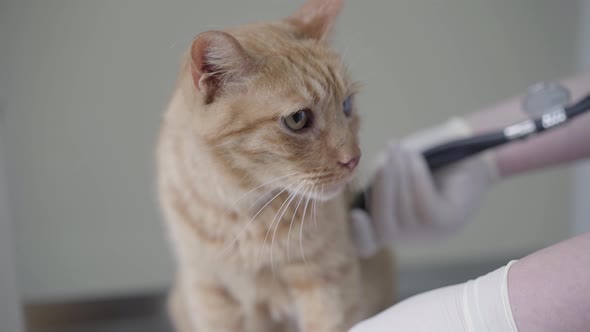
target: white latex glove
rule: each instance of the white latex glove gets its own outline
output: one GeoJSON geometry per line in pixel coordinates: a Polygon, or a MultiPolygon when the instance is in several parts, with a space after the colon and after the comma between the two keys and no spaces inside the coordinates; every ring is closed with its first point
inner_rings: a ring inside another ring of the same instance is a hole
{"type": "Polygon", "coordinates": [[[518,330],[513,317],[508,294],[507,279],[508,271],[513,262],[506,266],[477,279],[466,283],[442,288],[417,295],[401,302],[378,315],[355,326],[349,332],[444,332],[517,332],[518,330]]]}
{"type": "Polygon", "coordinates": [[[375,174],[371,182],[371,190],[368,196],[367,208],[370,212],[370,216],[362,210],[353,210],[351,214],[355,239],[361,257],[371,256],[383,247],[391,245],[395,241],[404,241],[429,240],[459,228],[468,222],[481,205],[483,197],[497,177],[496,165],[490,152],[465,160],[438,172],[433,176],[428,169],[421,152],[430,147],[452,140],[468,136],[472,133],[463,120],[455,119],[442,125],[410,136],[399,143],[391,143],[380,157],[375,174]]]}

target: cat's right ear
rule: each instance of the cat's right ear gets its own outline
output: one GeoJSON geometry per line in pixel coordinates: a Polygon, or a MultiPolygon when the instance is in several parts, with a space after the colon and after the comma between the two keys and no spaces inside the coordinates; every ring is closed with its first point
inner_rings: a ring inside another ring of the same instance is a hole
{"type": "Polygon", "coordinates": [[[213,102],[216,96],[223,91],[226,86],[237,83],[245,78],[249,73],[253,71],[254,62],[235,38],[227,33],[219,31],[210,31],[201,34],[195,39],[191,47],[191,72],[194,84],[197,90],[204,94],[204,99],[207,104],[213,102]]]}
{"type": "Polygon", "coordinates": [[[291,23],[295,28],[296,35],[301,38],[309,38],[319,40],[324,40],[329,37],[332,29],[344,5],[344,0],[306,0],[303,6],[293,15],[287,19],[287,22],[291,23]]]}

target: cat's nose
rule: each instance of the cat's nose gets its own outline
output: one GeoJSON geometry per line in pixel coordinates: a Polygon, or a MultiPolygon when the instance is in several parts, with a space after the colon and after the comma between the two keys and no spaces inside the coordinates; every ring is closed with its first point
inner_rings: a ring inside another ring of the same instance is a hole
{"type": "Polygon", "coordinates": [[[358,155],[351,157],[346,157],[339,161],[339,164],[346,167],[352,171],[353,170],[356,168],[360,160],[361,155],[359,153],[358,155]]]}

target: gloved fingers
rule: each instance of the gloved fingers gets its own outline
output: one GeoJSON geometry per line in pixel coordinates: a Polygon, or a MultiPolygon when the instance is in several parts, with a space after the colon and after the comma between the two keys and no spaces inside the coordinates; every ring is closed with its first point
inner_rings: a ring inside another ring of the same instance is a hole
{"type": "Polygon", "coordinates": [[[440,190],[435,182],[432,174],[422,156],[416,153],[406,152],[407,175],[408,181],[412,184],[408,186],[408,191],[407,195],[412,197],[408,198],[414,203],[413,209],[415,212],[417,221],[423,226],[438,226],[447,222],[448,218],[453,218],[452,213],[453,209],[449,208],[446,197],[441,194],[440,190]]]}
{"type": "Polygon", "coordinates": [[[482,196],[486,193],[491,185],[491,180],[488,166],[484,160],[480,158],[474,158],[465,161],[456,166],[448,173],[444,177],[442,186],[443,190],[442,195],[448,199],[448,204],[458,211],[462,211],[462,215],[458,217],[460,225],[467,221],[471,215],[478,207],[478,203],[482,200],[482,196]]]}
{"type": "Polygon", "coordinates": [[[357,247],[357,252],[361,258],[367,258],[376,254],[384,243],[380,243],[375,234],[375,230],[369,215],[364,210],[354,209],[351,212],[351,219],[353,239],[357,247]]]}
{"type": "Polygon", "coordinates": [[[403,149],[400,144],[395,147],[395,152],[393,155],[395,158],[395,169],[393,170],[397,181],[396,186],[395,198],[396,198],[393,214],[397,217],[397,223],[402,231],[408,232],[416,228],[419,223],[415,209],[416,202],[414,198],[411,175],[412,167],[408,162],[410,153],[403,149]]]}
{"type": "Polygon", "coordinates": [[[369,205],[372,221],[378,241],[382,243],[391,243],[399,230],[398,219],[396,215],[397,201],[397,193],[399,185],[398,167],[399,159],[394,150],[391,149],[392,145],[388,149],[382,166],[378,171],[373,179],[369,205]]]}

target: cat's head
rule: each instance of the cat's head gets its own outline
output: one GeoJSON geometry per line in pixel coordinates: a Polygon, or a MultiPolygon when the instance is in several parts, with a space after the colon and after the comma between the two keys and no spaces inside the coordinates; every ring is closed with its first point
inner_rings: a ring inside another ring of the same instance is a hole
{"type": "Polygon", "coordinates": [[[191,87],[195,94],[194,121],[198,122],[198,133],[222,165],[238,179],[247,179],[252,184],[260,184],[275,180],[270,186],[303,193],[308,196],[319,197],[323,188],[324,200],[337,194],[352,177],[361,155],[358,141],[359,119],[355,105],[356,88],[338,54],[330,48],[327,42],[331,29],[342,6],[342,0],[309,0],[297,13],[281,21],[249,25],[221,31],[211,31],[200,34],[194,41],[190,50],[191,87]]]}

